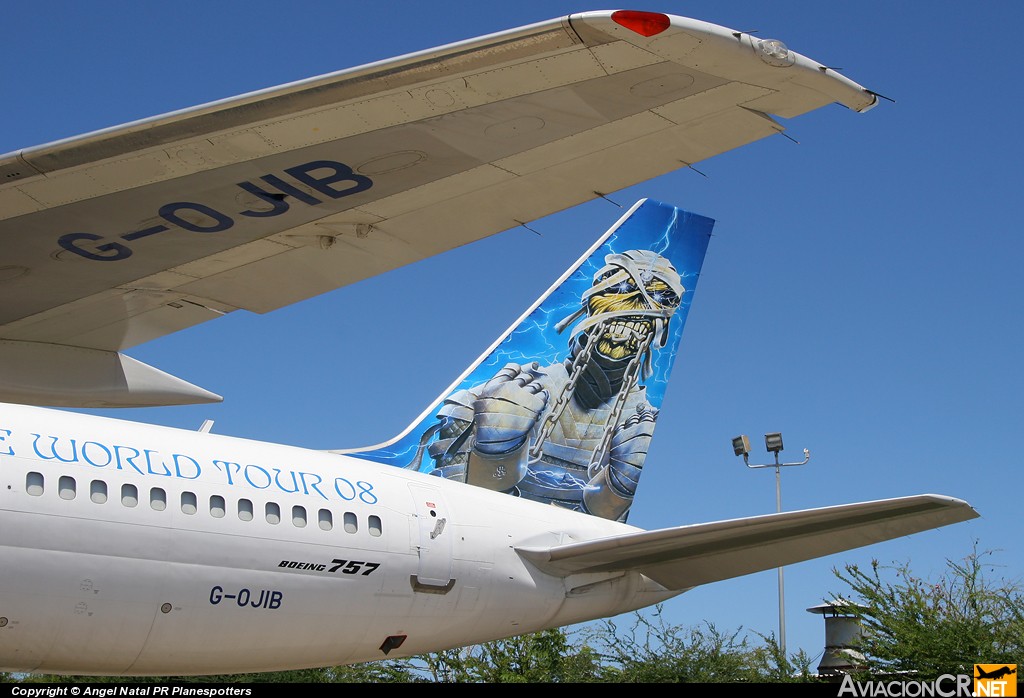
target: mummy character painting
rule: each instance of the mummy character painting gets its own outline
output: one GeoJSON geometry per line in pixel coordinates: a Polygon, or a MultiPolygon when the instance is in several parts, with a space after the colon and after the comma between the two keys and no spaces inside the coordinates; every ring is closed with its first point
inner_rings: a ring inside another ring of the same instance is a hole
{"type": "Polygon", "coordinates": [[[430,473],[453,480],[624,522],[635,494],[714,221],[652,200],[643,200],[631,209],[525,316],[411,427],[389,444],[346,454],[430,473]]]}

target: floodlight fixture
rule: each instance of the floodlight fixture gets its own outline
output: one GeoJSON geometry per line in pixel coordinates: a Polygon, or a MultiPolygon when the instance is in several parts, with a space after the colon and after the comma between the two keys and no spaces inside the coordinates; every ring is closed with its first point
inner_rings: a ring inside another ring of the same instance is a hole
{"type": "MultiPolygon", "coordinates": [[[[767,451],[774,454],[774,463],[756,464],[751,464],[748,457],[750,450],[749,438],[744,434],[731,439],[735,456],[742,456],[747,467],[753,469],[761,469],[774,468],[776,484],[776,512],[780,515],[782,511],[781,492],[781,468],[788,466],[798,466],[806,464],[810,458],[809,449],[803,449],[804,459],[800,462],[781,463],[779,455],[783,448],[782,434],[778,432],[765,433],[765,445],[767,451]]],[[[777,569],[778,579],[779,605],[779,630],[780,648],[785,657],[786,645],[786,640],[783,567],[777,569]]]]}
{"type": "Polygon", "coordinates": [[[749,439],[745,434],[732,438],[732,444],[734,451],[734,455],[747,457],[750,452],[750,446],[749,439]]]}

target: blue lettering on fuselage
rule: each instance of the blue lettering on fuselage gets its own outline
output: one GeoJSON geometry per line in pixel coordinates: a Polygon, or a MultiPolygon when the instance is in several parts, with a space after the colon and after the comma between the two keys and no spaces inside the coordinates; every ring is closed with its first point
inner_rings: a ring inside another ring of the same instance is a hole
{"type": "MultiPolygon", "coordinates": [[[[311,206],[319,205],[325,200],[338,199],[364,191],[373,186],[373,182],[369,177],[356,173],[349,165],[329,160],[317,160],[285,169],[283,173],[295,181],[311,189],[325,198],[319,198],[274,174],[259,176],[259,183],[248,181],[239,182],[235,186],[271,206],[266,210],[242,210],[233,215],[262,218],[277,216],[287,213],[291,207],[286,198],[311,206]]],[[[164,222],[118,235],[123,242],[132,242],[168,231],[179,230],[203,234],[215,234],[232,228],[238,221],[231,215],[200,202],[178,201],[160,205],[156,215],[164,222]]],[[[92,261],[118,261],[126,259],[134,253],[132,247],[95,233],[77,231],[59,236],[57,244],[64,249],[92,261]]]]}
{"type": "Polygon", "coordinates": [[[154,478],[192,481],[204,476],[230,488],[240,488],[300,495],[328,501],[352,502],[357,501],[367,505],[376,505],[379,499],[375,482],[338,476],[328,479],[316,472],[291,468],[274,467],[268,464],[247,463],[218,458],[200,459],[181,453],[168,454],[155,450],[85,438],[36,433],[22,434],[6,429],[0,429],[0,456],[31,451],[36,460],[58,464],[74,464],[97,470],[116,470],[128,475],[154,478]]]}

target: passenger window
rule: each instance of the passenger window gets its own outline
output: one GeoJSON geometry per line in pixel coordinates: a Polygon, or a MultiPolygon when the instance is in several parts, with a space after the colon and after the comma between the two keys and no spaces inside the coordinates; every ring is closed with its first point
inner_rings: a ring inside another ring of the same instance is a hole
{"type": "Polygon", "coordinates": [[[265,507],[265,511],[266,521],[271,524],[279,524],[281,520],[281,514],[279,505],[272,502],[268,502],[265,507]]]}
{"type": "Polygon", "coordinates": [[[26,493],[33,496],[41,496],[44,491],[44,478],[42,474],[37,472],[29,472],[26,476],[26,493]]]}
{"type": "Polygon", "coordinates": [[[318,513],[318,522],[321,529],[325,531],[330,531],[333,527],[333,519],[331,511],[324,509],[320,509],[318,513]]]}
{"type": "Polygon", "coordinates": [[[197,496],[191,492],[182,492],[181,497],[181,511],[187,515],[196,515],[198,508],[197,496]]]}
{"type": "Polygon", "coordinates": [[[222,496],[214,495],[210,497],[210,515],[216,518],[221,518],[225,516],[225,501],[222,496]]]}
{"type": "Polygon", "coordinates": [[[150,492],[150,500],[151,508],[156,511],[165,511],[167,502],[166,499],[166,492],[161,488],[152,488],[150,492]]]}
{"type": "Polygon", "coordinates": [[[241,521],[251,521],[253,518],[253,506],[251,501],[247,499],[240,499],[238,503],[238,516],[241,521]]]}
{"type": "Polygon", "coordinates": [[[373,536],[378,537],[382,535],[382,526],[381,519],[375,515],[371,515],[368,520],[368,527],[370,535],[373,536]]]}
{"type": "Polygon", "coordinates": [[[69,500],[73,500],[76,495],[76,483],[73,477],[67,476],[63,476],[59,478],[58,489],[59,495],[62,499],[69,500]]]}
{"type": "Polygon", "coordinates": [[[344,515],[344,530],[348,533],[353,534],[358,531],[358,524],[356,514],[352,512],[346,512],[344,515]]]}
{"type": "Polygon", "coordinates": [[[305,509],[301,506],[293,506],[292,511],[292,517],[293,525],[300,528],[305,527],[307,522],[305,509]]]}
{"type": "Polygon", "coordinates": [[[121,489],[121,497],[122,505],[128,507],[135,507],[138,503],[138,491],[136,486],[129,484],[124,484],[121,489]]]}
{"type": "Polygon", "coordinates": [[[104,481],[98,480],[91,481],[90,490],[90,495],[91,501],[98,504],[104,504],[107,500],[107,485],[104,481]]]}

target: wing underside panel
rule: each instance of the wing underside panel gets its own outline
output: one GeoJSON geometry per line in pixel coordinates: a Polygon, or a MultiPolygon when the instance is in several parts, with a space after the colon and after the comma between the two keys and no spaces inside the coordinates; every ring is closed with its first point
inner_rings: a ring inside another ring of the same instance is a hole
{"type": "MultiPolygon", "coordinates": [[[[836,101],[861,112],[874,105],[872,93],[819,64],[791,51],[782,63],[770,64],[751,36],[695,20],[669,16],[660,33],[647,37],[616,22],[612,12],[592,12],[557,19],[192,108],[0,156],[0,243],[6,252],[0,275],[5,302],[0,305],[0,339],[116,352],[238,309],[263,313],[433,255],[692,164],[783,130],[769,115],[791,117],[836,101]]],[[[0,400],[16,400],[0,386],[0,400]]]]}

